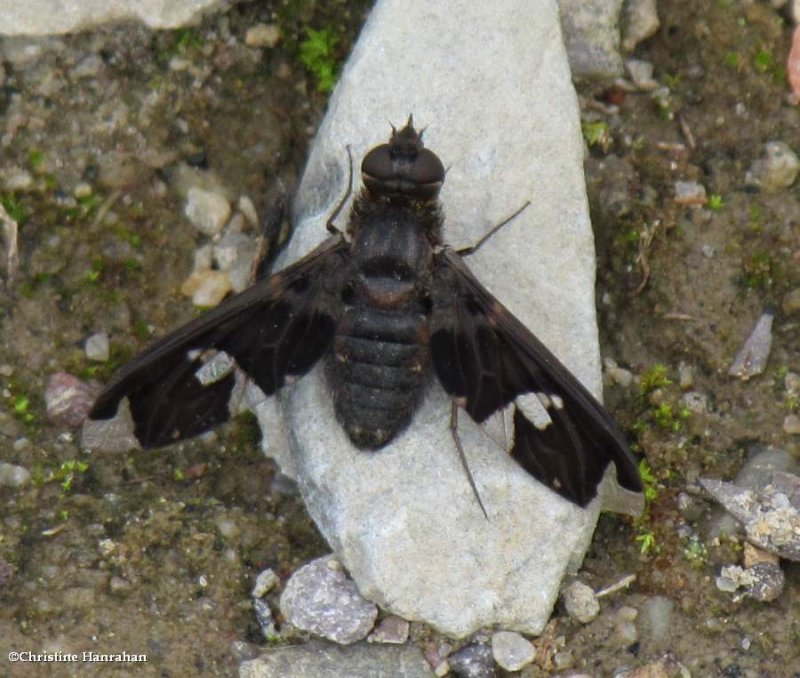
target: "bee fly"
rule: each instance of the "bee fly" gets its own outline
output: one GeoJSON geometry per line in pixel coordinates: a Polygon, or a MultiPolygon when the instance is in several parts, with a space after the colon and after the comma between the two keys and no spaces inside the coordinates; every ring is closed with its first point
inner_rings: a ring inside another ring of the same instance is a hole
{"type": "Polygon", "coordinates": [[[443,217],[438,197],[446,175],[441,159],[424,145],[410,117],[405,127],[366,154],[361,167],[363,188],[353,202],[344,234],[328,221],[332,236],[298,262],[260,282],[162,339],[118,371],[89,411],[92,419],[113,418],[122,399],[128,398],[136,437],[144,447],[161,446],[205,432],[229,418],[228,402],[235,384],[232,370],[210,379],[203,368],[210,356],[224,352],[269,396],[325,358],[336,416],[355,446],[375,451],[388,443],[411,422],[432,373],[453,400],[451,424],[460,453],[455,427],[459,407],[479,423],[508,406],[513,406],[512,457],[536,479],[581,507],[593,498],[609,462],[615,462],[619,484],[635,493],[642,490],[637,468],[619,428],[592,395],[527,328],[497,301],[470,272],[461,256],[473,252],[496,228],[471,249],[456,251],[442,242],[443,217]],[[533,417],[524,399],[535,398],[547,416],[533,417]]]}

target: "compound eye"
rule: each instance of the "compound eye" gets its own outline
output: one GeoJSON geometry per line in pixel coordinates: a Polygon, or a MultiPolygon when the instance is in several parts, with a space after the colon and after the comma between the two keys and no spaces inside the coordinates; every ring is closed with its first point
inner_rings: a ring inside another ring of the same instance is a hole
{"type": "Polygon", "coordinates": [[[420,149],[411,169],[410,178],[413,183],[421,185],[438,184],[443,183],[445,174],[444,166],[438,156],[429,149],[420,149]]]}
{"type": "Polygon", "coordinates": [[[361,171],[363,175],[378,180],[388,180],[394,177],[395,171],[393,167],[393,162],[391,154],[391,147],[388,143],[376,147],[369,151],[362,161],[361,171]]]}

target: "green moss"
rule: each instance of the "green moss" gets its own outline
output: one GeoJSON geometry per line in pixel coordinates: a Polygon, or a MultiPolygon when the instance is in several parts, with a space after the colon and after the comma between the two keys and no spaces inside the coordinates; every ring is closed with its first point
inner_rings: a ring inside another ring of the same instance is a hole
{"type": "Polygon", "coordinates": [[[20,226],[24,225],[29,220],[29,214],[19,201],[18,197],[13,193],[9,193],[0,195],[0,204],[2,204],[9,216],[20,226]]]}
{"type": "Polygon", "coordinates": [[[336,48],[340,41],[340,37],[336,34],[332,28],[324,28],[320,30],[305,28],[306,37],[299,45],[299,59],[302,64],[317,80],[317,91],[321,93],[327,93],[332,90],[338,77],[338,59],[336,53],[336,48]]]}
{"type": "Polygon", "coordinates": [[[770,253],[762,250],[754,253],[743,262],[744,274],[744,282],[747,287],[754,290],[770,288],[772,284],[776,266],[776,262],[770,253]]]}
{"type": "Polygon", "coordinates": [[[585,140],[590,147],[598,147],[604,152],[608,152],[612,145],[613,141],[611,134],[609,125],[604,121],[597,121],[595,122],[582,122],[582,132],[585,140]]]}
{"type": "Polygon", "coordinates": [[[657,363],[643,373],[640,379],[640,395],[647,395],[655,390],[673,384],[667,375],[667,367],[663,364],[657,363]]]}

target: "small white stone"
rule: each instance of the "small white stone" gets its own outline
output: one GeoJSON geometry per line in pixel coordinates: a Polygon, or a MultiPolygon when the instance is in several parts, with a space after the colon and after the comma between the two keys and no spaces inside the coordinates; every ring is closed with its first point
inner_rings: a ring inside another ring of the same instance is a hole
{"type": "Polygon", "coordinates": [[[192,272],[181,286],[181,292],[185,295],[191,297],[194,305],[202,307],[213,307],[219,304],[232,289],[230,278],[226,272],[211,270],[192,272]]]}
{"type": "Polygon", "coordinates": [[[501,631],[494,634],[491,641],[493,658],[502,668],[508,671],[518,671],[533,662],[536,652],[535,647],[519,633],[506,631],[501,631]]]}
{"type": "Polygon", "coordinates": [[[600,606],[593,589],[587,585],[579,581],[575,581],[566,587],[563,592],[562,596],[565,608],[569,616],[580,623],[587,624],[599,615],[600,606]]]}
{"type": "Polygon", "coordinates": [[[789,434],[796,435],[800,434],[800,416],[794,414],[790,414],[785,417],[784,421],[783,426],[784,431],[789,434]]]}
{"type": "Polygon", "coordinates": [[[31,478],[30,472],[24,467],[4,462],[0,462],[0,486],[9,487],[20,487],[28,483],[31,478]]]}
{"type": "Polygon", "coordinates": [[[746,174],[745,181],[748,185],[760,186],[765,192],[777,192],[792,185],[800,171],[800,160],[788,145],[781,141],[770,141],[765,144],[765,155],[753,164],[746,174]]]}
{"type": "Polygon", "coordinates": [[[85,351],[88,359],[98,362],[106,362],[110,356],[110,344],[108,334],[104,332],[99,332],[89,337],[85,343],[85,351]]]}
{"type": "Polygon", "coordinates": [[[652,63],[646,61],[635,59],[630,59],[625,62],[625,67],[636,88],[642,91],[651,91],[656,89],[661,85],[653,77],[654,68],[652,63]]]}
{"type": "Polygon", "coordinates": [[[231,208],[227,199],[218,193],[194,187],[188,190],[185,214],[196,228],[207,235],[212,236],[221,232],[231,214],[231,208]]]}
{"type": "Polygon", "coordinates": [[[774,316],[770,313],[763,313],[756,325],[732,363],[728,373],[745,381],[763,372],[767,362],[771,348],[772,336],[771,331],[774,316]]]}
{"type": "Polygon", "coordinates": [[[261,598],[274,588],[277,584],[279,580],[273,569],[267,568],[258,574],[252,592],[252,597],[257,598],[261,598]]]}
{"type": "Polygon", "coordinates": [[[275,47],[280,40],[281,36],[280,28],[275,24],[256,24],[247,30],[245,38],[245,43],[248,47],[267,48],[275,47]]]}
{"type": "Polygon", "coordinates": [[[697,182],[677,181],[675,184],[675,202],[682,205],[699,206],[704,206],[707,202],[707,196],[705,187],[701,184],[697,182]]]}
{"type": "Polygon", "coordinates": [[[241,195],[237,202],[237,208],[243,215],[250,225],[254,226],[258,226],[259,221],[257,212],[253,202],[249,196],[245,195],[241,195]]]}

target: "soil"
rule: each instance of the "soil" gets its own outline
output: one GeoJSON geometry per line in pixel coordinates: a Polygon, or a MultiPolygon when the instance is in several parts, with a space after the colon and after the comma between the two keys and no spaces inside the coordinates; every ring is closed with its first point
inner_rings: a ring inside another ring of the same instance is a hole
{"type": "MultiPolygon", "coordinates": [[[[328,551],[297,496],[259,450],[257,428],[247,416],[198,440],[164,449],[105,454],[82,450],[79,431],[47,417],[43,400],[49,376],[61,370],[99,384],[154,337],[199,313],[179,291],[203,238],[183,217],[182,172],[210,172],[233,200],[247,194],[272,230],[268,234],[273,253],[286,237],[273,213],[276,177],[291,187],[326,104],[320,78],[301,64],[301,45],[310,26],[338,37],[331,59],[341,64],[367,13],[368,1],[346,3],[245,3],[192,29],[154,33],[132,24],[36,41],[4,40],[0,72],[0,187],[3,206],[20,223],[19,270],[0,295],[0,427],[4,460],[32,471],[32,481],[21,487],[0,487],[0,644],[4,675],[228,675],[265,645],[249,597],[256,574],[268,566],[283,580],[301,564],[328,551]],[[8,665],[7,653],[22,648],[37,651],[145,652],[148,664],[8,665]],[[277,24],[283,39],[272,48],[247,48],[243,35],[255,23],[277,24]],[[101,329],[111,335],[111,358],[103,363],[88,360],[82,344],[101,329]]],[[[699,489],[699,476],[732,479],[751,455],[770,445],[800,458],[798,438],[784,422],[800,405],[786,377],[800,370],[800,312],[790,293],[800,288],[800,198],[796,185],[770,194],[745,183],[746,171],[776,139],[800,151],[800,109],[789,101],[784,67],[793,26],[768,2],[660,2],[661,29],[633,55],[654,65],[654,78],[669,90],[658,94],[581,84],[586,127],[600,122],[605,140],[590,145],[585,166],[598,252],[597,294],[603,355],[635,377],[630,384],[609,374],[605,401],[648,465],[648,510],[640,520],[604,514],[580,578],[597,590],[635,573],[635,583],[602,599],[600,616],[583,626],[558,610],[525,677],[582,672],[597,676],[652,663],[669,654],[695,676],[787,676],[800,673],[800,565],[783,561],[785,588],[776,601],[760,602],[720,591],[714,582],[722,566],[742,562],[742,542],[709,533],[716,507],[699,489]],[[772,349],[764,372],[746,381],[727,375],[734,357],[765,310],[775,312],[772,349]],[[696,181],[707,189],[707,205],[686,205],[675,200],[675,181],[696,181]]],[[[414,625],[417,642],[437,642],[435,635],[414,625]]]]}

